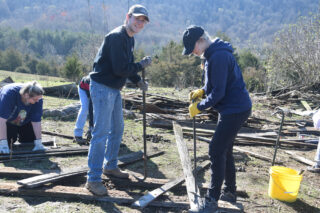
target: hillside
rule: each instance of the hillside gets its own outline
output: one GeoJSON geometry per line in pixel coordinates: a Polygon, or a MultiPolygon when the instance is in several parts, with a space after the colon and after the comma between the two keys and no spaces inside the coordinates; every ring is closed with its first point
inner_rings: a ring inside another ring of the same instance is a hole
{"type": "Polygon", "coordinates": [[[186,26],[193,24],[203,25],[212,35],[219,31],[225,32],[237,46],[244,47],[248,45],[255,45],[260,46],[271,41],[273,34],[287,24],[294,23],[299,16],[305,16],[318,10],[319,0],[271,0],[267,1],[261,0],[231,0],[227,1],[219,0],[197,0],[199,1],[187,0],[174,1],[166,0],[137,0],[133,1],[117,0],[70,0],[66,1],[60,0],[0,0],[0,27],[8,26],[20,29],[27,27],[44,30],[63,30],[104,34],[116,26],[122,24],[127,10],[130,5],[137,3],[145,5],[149,10],[151,22],[145,29],[143,34],[139,35],[137,40],[143,40],[143,46],[138,41],[138,46],[151,51],[171,40],[179,41],[182,33],[186,26]]]}

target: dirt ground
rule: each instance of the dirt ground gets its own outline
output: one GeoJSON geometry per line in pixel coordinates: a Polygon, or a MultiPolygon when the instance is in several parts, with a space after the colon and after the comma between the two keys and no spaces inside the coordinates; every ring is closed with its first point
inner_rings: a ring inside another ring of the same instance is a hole
{"type": "MultiPolygon", "coordinates": [[[[245,212],[266,212],[270,213],[277,212],[284,212],[315,213],[320,212],[320,175],[308,172],[304,172],[297,200],[294,204],[271,199],[268,195],[270,162],[262,160],[234,151],[237,171],[237,184],[239,193],[238,202],[242,203],[245,212]]],[[[71,199],[29,196],[8,196],[0,195],[0,212],[113,212],[187,212],[186,209],[175,209],[148,207],[143,210],[134,209],[128,206],[105,202],[83,200],[76,197],[71,199]]],[[[168,129],[152,128],[148,127],[147,132],[149,136],[147,142],[148,152],[162,150],[166,152],[162,155],[148,160],[148,176],[161,179],[171,179],[180,177],[183,173],[173,131],[168,129]]],[[[87,155],[82,155],[64,157],[50,157],[43,160],[25,160],[0,163],[0,167],[13,167],[21,169],[31,169],[47,170],[66,169],[87,164],[87,155]]],[[[125,119],[125,131],[120,151],[120,155],[143,150],[142,121],[125,119]]],[[[43,130],[54,132],[66,135],[73,135],[74,121],[58,121],[46,118],[43,122],[43,130]]],[[[282,165],[296,170],[306,169],[306,165],[297,162],[289,157],[281,147],[278,151],[276,160],[282,163],[282,165]]],[[[266,108],[264,98],[253,98],[254,102],[253,115],[261,117],[270,117],[270,109],[266,108]]],[[[168,200],[176,200],[188,202],[186,193],[180,186],[179,190],[172,190],[166,193],[163,197],[168,200]]],[[[240,147],[263,155],[272,158],[274,151],[274,147],[258,146],[242,146],[240,147]]],[[[198,163],[207,158],[208,146],[207,142],[197,141],[197,149],[198,163]]],[[[303,157],[313,160],[316,150],[302,149],[290,149],[303,157]]],[[[66,185],[83,187],[86,181],[84,177],[56,183],[66,185]]],[[[79,146],[70,140],[55,136],[55,140],[58,146],[65,147],[75,147],[79,146]]],[[[125,167],[126,170],[144,174],[143,162],[138,162],[125,167]]],[[[164,95],[175,96],[176,98],[187,97],[187,90],[177,92],[168,90],[160,92],[164,95]]],[[[208,183],[210,174],[208,169],[199,174],[195,179],[200,183],[208,183]]],[[[193,156],[193,138],[185,137],[191,157],[193,156]]],[[[120,190],[127,190],[134,192],[146,193],[148,189],[124,189],[119,186],[113,186],[120,190]]],[[[0,182],[17,182],[17,178],[0,177],[0,182]]],[[[49,97],[55,107],[60,100],[65,105],[66,101],[59,98],[54,99],[49,97]]],[[[277,128],[277,126],[268,126],[267,123],[258,128],[271,129],[277,128]]],[[[53,139],[53,136],[43,135],[43,139],[53,139]]],[[[206,190],[201,190],[202,196],[206,190]]],[[[77,102],[73,100],[66,103],[77,102]]],[[[50,109],[50,104],[46,105],[50,109]]]]}

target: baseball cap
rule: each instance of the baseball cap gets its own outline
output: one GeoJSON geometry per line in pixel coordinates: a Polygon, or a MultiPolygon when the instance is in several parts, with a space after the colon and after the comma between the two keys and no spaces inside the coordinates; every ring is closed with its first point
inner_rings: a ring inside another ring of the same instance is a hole
{"type": "Polygon", "coordinates": [[[136,17],[139,16],[144,16],[147,20],[149,23],[149,19],[147,9],[143,6],[138,4],[134,4],[136,5],[131,6],[128,12],[128,14],[131,14],[136,17]]]}
{"type": "Polygon", "coordinates": [[[183,40],[184,48],[182,54],[185,55],[189,55],[193,52],[195,45],[195,44],[198,40],[203,34],[204,33],[204,29],[203,28],[199,26],[191,25],[184,31],[183,36],[183,40]]]}

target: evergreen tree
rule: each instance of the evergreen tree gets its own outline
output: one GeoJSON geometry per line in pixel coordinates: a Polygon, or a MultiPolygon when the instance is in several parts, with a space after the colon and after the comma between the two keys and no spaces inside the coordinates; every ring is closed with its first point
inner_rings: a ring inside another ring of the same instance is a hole
{"type": "Polygon", "coordinates": [[[62,76],[72,80],[75,81],[76,81],[81,77],[83,73],[81,72],[83,71],[82,66],[77,55],[76,54],[72,54],[74,55],[67,57],[66,62],[62,70],[62,76]]]}

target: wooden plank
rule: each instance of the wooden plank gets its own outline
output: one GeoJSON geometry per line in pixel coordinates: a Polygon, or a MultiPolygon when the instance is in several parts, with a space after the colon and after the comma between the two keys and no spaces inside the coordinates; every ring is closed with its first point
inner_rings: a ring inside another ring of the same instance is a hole
{"type": "Polygon", "coordinates": [[[86,154],[88,153],[88,149],[87,148],[83,148],[73,149],[75,148],[67,149],[69,148],[61,150],[58,149],[42,151],[30,152],[32,153],[22,151],[20,152],[18,151],[13,153],[12,155],[8,154],[4,155],[0,155],[0,162],[5,161],[3,160],[20,159],[30,158],[39,157],[60,156],[67,155],[71,155],[86,154]]]}
{"type": "MultiPolygon", "coordinates": [[[[234,145],[233,149],[238,151],[249,155],[250,156],[251,156],[267,161],[272,162],[272,159],[268,157],[255,153],[251,151],[245,150],[238,147],[235,147],[234,145]]],[[[279,164],[282,162],[277,162],[275,163],[279,164]]]]}
{"type": "Polygon", "coordinates": [[[303,163],[307,165],[311,165],[310,166],[314,165],[314,162],[308,159],[298,155],[294,152],[290,151],[286,151],[284,152],[290,155],[290,158],[294,159],[299,162],[303,163]]]}
{"type": "Polygon", "coordinates": [[[1,167],[0,170],[0,176],[3,177],[12,177],[25,178],[34,176],[41,175],[54,172],[56,173],[60,171],[56,170],[44,170],[26,169],[19,169],[12,167],[1,167]]]}
{"type": "MultiPolygon", "coordinates": [[[[96,196],[92,194],[86,189],[82,187],[58,186],[47,188],[36,188],[32,189],[19,187],[19,185],[12,183],[0,183],[0,194],[4,195],[13,196],[29,196],[57,198],[75,199],[75,198],[84,200],[106,202],[111,202],[119,204],[130,204],[141,195],[130,195],[126,192],[112,189],[113,190],[108,190],[108,195],[103,197],[99,196],[96,196]]],[[[149,205],[154,207],[169,208],[180,208],[178,209],[184,208],[184,209],[188,208],[188,203],[184,202],[180,202],[164,201],[160,202],[152,201],[149,205]]]]}
{"type": "Polygon", "coordinates": [[[186,143],[184,142],[183,137],[182,129],[180,125],[173,121],[172,123],[173,125],[174,133],[176,138],[176,142],[178,149],[185,178],[187,192],[190,204],[190,210],[193,211],[197,211],[201,208],[202,204],[200,193],[199,189],[196,184],[195,179],[192,172],[191,161],[188,151],[188,148],[186,143]]]}
{"type": "MultiPolygon", "coordinates": [[[[258,141],[264,142],[268,142],[274,144],[275,144],[276,140],[276,138],[271,138],[260,136],[264,134],[265,133],[238,133],[236,139],[242,139],[258,141]]],[[[316,148],[317,146],[316,144],[312,144],[294,141],[291,140],[281,139],[281,146],[286,145],[299,146],[303,146],[312,147],[316,148]]],[[[215,130],[203,129],[201,129],[197,128],[197,132],[206,133],[210,133],[214,134],[215,130]]],[[[193,128],[183,127],[184,130],[191,131],[192,129],[193,128]]],[[[269,134],[273,134],[268,132],[268,136],[270,136],[269,134]]]]}
{"type": "Polygon", "coordinates": [[[44,134],[49,135],[62,137],[68,139],[72,139],[75,137],[68,135],[66,135],[58,133],[47,131],[42,130],[42,134],[44,134]]]}
{"type": "MultiPolygon", "coordinates": [[[[153,178],[147,177],[149,178],[144,179],[143,175],[130,171],[129,172],[130,176],[129,177],[129,181],[126,179],[122,179],[111,177],[102,176],[103,181],[110,181],[117,186],[126,187],[138,187],[152,189],[159,187],[160,187],[164,184],[170,181],[169,179],[161,179],[153,178]]],[[[0,175],[1,177],[12,178],[25,178],[51,173],[58,173],[62,171],[58,170],[45,170],[23,169],[19,169],[12,167],[1,167],[0,170],[0,175]]]]}
{"type": "MultiPolygon", "coordinates": [[[[180,177],[171,181],[170,181],[159,188],[156,189],[152,191],[140,198],[132,204],[132,206],[140,208],[144,208],[151,202],[164,193],[169,190],[181,183],[184,182],[184,176],[180,177]]],[[[197,173],[206,167],[210,165],[210,161],[208,160],[206,161],[205,161],[193,172],[197,173]]]]}
{"type": "MultiPolygon", "coordinates": [[[[236,139],[234,143],[234,145],[245,145],[254,146],[258,145],[267,146],[274,146],[274,144],[269,143],[265,142],[255,141],[249,141],[241,139],[236,139]]],[[[206,138],[201,136],[195,136],[201,141],[203,141],[209,143],[211,142],[211,139],[206,138]]]]}
{"type": "MultiPolygon", "coordinates": [[[[34,177],[26,179],[21,180],[17,182],[19,184],[29,188],[32,188],[49,183],[55,182],[64,178],[69,177],[76,175],[80,175],[85,174],[88,172],[88,167],[81,167],[79,168],[73,168],[67,171],[62,171],[58,173],[53,173],[41,175],[34,177]]],[[[119,157],[118,162],[118,166],[120,167],[137,161],[142,159],[143,155],[143,151],[139,151],[122,156],[119,157]]],[[[164,153],[163,151],[159,151],[161,152],[156,152],[152,153],[148,156],[149,158],[157,156],[164,153]]]]}
{"type": "MultiPolygon", "coordinates": [[[[34,147],[34,143],[14,143],[13,146],[13,150],[16,148],[33,147],[32,148],[34,147]]],[[[51,141],[42,141],[42,144],[45,146],[53,146],[54,144],[54,142],[50,140],[51,141]]]]}
{"type": "Polygon", "coordinates": [[[305,110],[312,111],[312,109],[308,103],[306,102],[308,101],[301,100],[302,105],[307,109],[305,110]]]}

